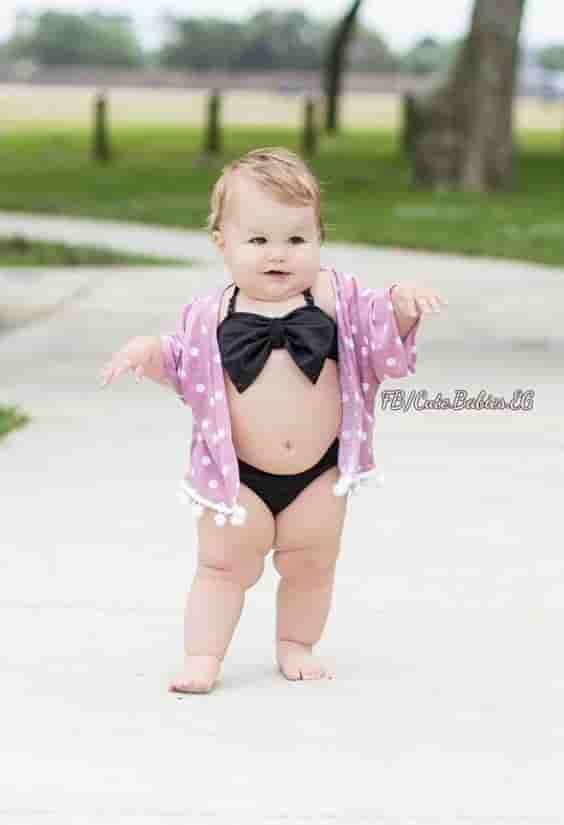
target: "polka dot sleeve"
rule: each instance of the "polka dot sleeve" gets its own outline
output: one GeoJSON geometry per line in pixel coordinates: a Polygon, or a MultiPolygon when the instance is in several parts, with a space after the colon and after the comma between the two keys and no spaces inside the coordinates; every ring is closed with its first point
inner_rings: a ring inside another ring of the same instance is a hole
{"type": "Polygon", "coordinates": [[[187,359],[185,354],[184,341],[186,329],[187,317],[194,302],[192,302],[183,306],[177,332],[168,334],[162,334],[160,338],[163,361],[163,367],[167,378],[179,396],[183,399],[183,380],[186,375],[187,359]]]}

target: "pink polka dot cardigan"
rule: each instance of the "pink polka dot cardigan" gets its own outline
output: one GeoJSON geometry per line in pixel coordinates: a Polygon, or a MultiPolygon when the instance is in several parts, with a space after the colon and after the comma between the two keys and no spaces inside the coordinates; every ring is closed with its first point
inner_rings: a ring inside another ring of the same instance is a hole
{"type": "MultiPolygon", "coordinates": [[[[227,401],[224,374],[216,335],[221,299],[226,287],[222,286],[212,293],[195,299],[183,306],[178,331],[160,336],[165,372],[181,403],[192,407],[193,425],[189,463],[180,487],[179,495],[188,497],[197,519],[207,507],[216,512],[215,521],[221,528],[229,517],[231,525],[244,525],[247,515],[246,508],[238,502],[240,483],[237,459],[232,441],[229,409],[227,401]]],[[[388,288],[376,289],[363,288],[356,276],[330,269],[336,302],[339,360],[338,364],[342,411],[338,458],[338,480],[332,491],[339,496],[357,492],[362,483],[381,485],[384,481],[375,463],[372,448],[375,399],[381,383],[387,378],[400,378],[415,372],[416,354],[415,338],[420,322],[419,316],[403,341],[400,337],[388,288]]]]}

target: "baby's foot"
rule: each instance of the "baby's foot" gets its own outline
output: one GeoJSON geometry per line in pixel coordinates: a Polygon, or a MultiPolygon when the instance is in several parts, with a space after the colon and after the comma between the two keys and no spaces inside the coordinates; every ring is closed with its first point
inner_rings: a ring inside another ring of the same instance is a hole
{"type": "Polygon", "coordinates": [[[277,641],[277,656],[279,668],[285,677],[290,680],[301,680],[327,678],[332,679],[334,674],[327,669],[320,660],[312,654],[312,646],[290,641],[277,641]]]}
{"type": "Polygon", "coordinates": [[[206,693],[210,691],[214,684],[220,668],[221,663],[219,659],[214,656],[208,655],[191,655],[186,657],[183,669],[176,678],[172,680],[169,686],[169,692],[206,693]]]}

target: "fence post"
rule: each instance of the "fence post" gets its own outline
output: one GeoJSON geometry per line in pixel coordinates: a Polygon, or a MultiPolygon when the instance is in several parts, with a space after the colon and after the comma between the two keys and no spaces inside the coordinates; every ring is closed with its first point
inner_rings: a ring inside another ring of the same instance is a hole
{"type": "Polygon", "coordinates": [[[220,149],[220,125],[219,121],[220,109],[220,92],[216,89],[211,92],[208,100],[207,117],[204,147],[204,153],[207,155],[215,155],[219,153],[220,149]]]}
{"type": "Polygon", "coordinates": [[[315,153],[317,146],[317,134],[315,118],[316,110],[315,102],[313,98],[309,96],[305,99],[304,116],[304,123],[302,137],[302,150],[305,156],[311,156],[315,153]]]}
{"type": "Polygon", "coordinates": [[[94,130],[93,143],[93,156],[95,161],[108,162],[110,159],[110,153],[108,137],[107,116],[107,102],[105,94],[100,93],[96,96],[95,103],[94,130]]]}

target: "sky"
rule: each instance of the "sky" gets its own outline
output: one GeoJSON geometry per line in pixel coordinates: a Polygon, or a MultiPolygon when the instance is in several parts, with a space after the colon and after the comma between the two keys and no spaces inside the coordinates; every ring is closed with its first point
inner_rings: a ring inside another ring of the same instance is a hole
{"type": "MultiPolygon", "coordinates": [[[[183,16],[200,16],[205,14],[234,20],[243,19],[261,9],[268,8],[283,10],[301,9],[318,19],[320,3],[301,0],[269,0],[265,4],[252,0],[237,0],[237,14],[225,14],[226,0],[131,0],[14,0],[0,0],[0,40],[8,37],[12,30],[17,10],[36,12],[47,8],[78,13],[95,10],[118,13],[131,13],[135,21],[138,34],[144,46],[150,48],[157,46],[162,38],[163,29],[159,22],[160,15],[167,11],[183,16]]],[[[473,0],[428,0],[424,3],[402,0],[391,3],[383,3],[376,0],[365,0],[360,17],[361,22],[381,33],[393,49],[402,50],[409,47],[420,37],[431,35],[444,39],[451,39],[464,33],[469,23],[473,0]]],[[[522,33],[522,44],[533,49],[556,42],[564,43],[564,3],[560,0],[527,0],[522,33]]],[[[350,7],[350,0],[323,0],[324,17],[333,18],[344,13],[350,7]]]]}

